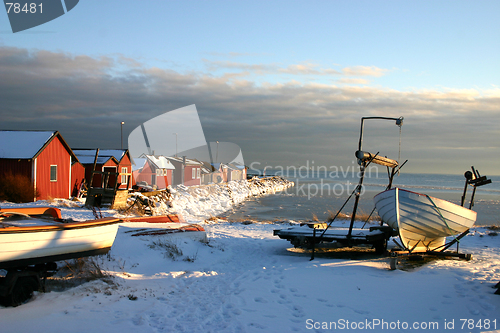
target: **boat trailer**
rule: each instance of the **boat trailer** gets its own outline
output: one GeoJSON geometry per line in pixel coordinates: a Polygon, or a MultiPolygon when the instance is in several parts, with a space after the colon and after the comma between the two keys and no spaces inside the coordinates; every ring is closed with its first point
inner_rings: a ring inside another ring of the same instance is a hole
{"type": "Polygon", "coordinates": [[[8,271],[5,277],[0,277],[0,304],[7,306],[18,306],[29,300],[33,295],[34,291],[40,291],[45,292],[45,284],[47,277],[51,276],[57,272],[57,263],[52,262],[34,265],[14,267],[0,267],[0,269],[4,269],[8,271]]]}
{"type": "Polygon", "coordinates": [[[289,241],[296,247],[312,249],[311,260],[314,260],[315,248],[350,247],[361,245],[372,245],[376,253],[382,254],[386,252],[387,248],[387,242],[391,237],[399,235],[391,226],[383,226],[383,222],[378,226],[373,226],[368,229],[364,229],[366,223],[374,212],[374,208],[362,228],[354,228],[354,223],[362,189],[365,172],[368,166],[373,163],[387,167],[389,182],[386,189],[391,189],[393,178],[406,163],[406,161],[400,165],[398,161],[390,159],[386,157],[379,156],[379,153],[373,154],[362,150],[364,121],[370,119],[378,119],[395,121],[401,132],[401,127],[403,123],[403,117],[396,118],[382,117],[363,117],[361,120],[361,125],[358,149],[355,153],[360,169],[360,176],[359,183],[349,196],[337,213],[328,223],[304,223],[299,227],[294,227],[286,229],[274,230],[273,235],[289,241]],[[352,215],[351,215],[349,228],[330,227],[353,196],[355,198],[352,215]]]}

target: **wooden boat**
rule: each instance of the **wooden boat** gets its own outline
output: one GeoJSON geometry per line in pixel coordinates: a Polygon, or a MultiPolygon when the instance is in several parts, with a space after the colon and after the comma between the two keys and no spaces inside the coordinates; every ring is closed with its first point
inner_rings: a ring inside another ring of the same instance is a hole
{"type": "Polygon", "coordinates": [[[33,208],[13,208],[0,210],[0,269],[7,269],[13,267],[19,267],[94,255],[104,254],[108,252],[112,246],[118,230],[119,218],[106,218],[84,221],[66,221],[62,219],[60,210],[56,208],[35,207],[33,208]]]}
{"type": "Polygon", "coordinates": [[[169,214],[171,215],[133,217],[123,218],[122,228],[130,228],[124,233],[129,233],[133,236],[149,236],[168,235],[174,237],[185,237],[203,242],[207,242],[206,230],[201,225],[186,222],[182,216],[178,214],[169,214]]]}
{"type": "Polygon", "coordinates": [[[476,220],[476,212],[453,203],[426,195],[398,188],[394,188],[377,194],[374,198],[375,205],[382,220],[394,229],[398,230],[400,239],[404,247],[408,250],[413,252],[432,251],[444,246],[446,241],[446,237],[458,235],[466,231],[472,227],[476,220]]]}

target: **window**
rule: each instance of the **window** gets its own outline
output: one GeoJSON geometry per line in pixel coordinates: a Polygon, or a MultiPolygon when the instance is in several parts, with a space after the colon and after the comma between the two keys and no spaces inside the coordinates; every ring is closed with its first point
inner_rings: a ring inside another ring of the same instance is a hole
{"type": "Polygon", "coordinates": [[[198,168],[197,171],[197,178],[201,178],[201,168],[198,168]]]}
{"type": "Polygon", "coordinates": [[[192,179],[195,179],[196,177],[196,168],[192,168],[192,179]]]}
{"type": "Polygon", "coordinates": [[[50,181],[53,182],[57,182],[57,165],[50,165],[50,181]]]}
{"type": "Polygon", "coordinates": [[[122,167],[121,170],[122,175],[121,176],[121,182],[122,184],[126,184],[127,182],[127,175],[123,175],[127,173],[128,173],[128,168],[126,167],[122,167]]]}

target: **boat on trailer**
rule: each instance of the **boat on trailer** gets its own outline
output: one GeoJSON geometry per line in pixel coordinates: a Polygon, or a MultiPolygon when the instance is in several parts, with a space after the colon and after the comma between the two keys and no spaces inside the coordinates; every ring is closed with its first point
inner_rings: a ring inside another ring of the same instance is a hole
{"type": "Polygon", "coordinates": [[[410,191],[396,187],[378,194],[374,198],[375,205],[382,220],[394,229],[399,231],[399,238],[404,248],[413,252],[432,251],[440,248],[444,246],[446,242],[446,237],[458,235],[470,229],[475,223],[477,214],[474,211],[447,201],[424,194],[410,191]]]}
{"type": "MultiPolygon", "coordinates": [[[[467,171],[464,175],[466,179],[461,205],[427,195],[395,187],[377,194],[374,198],[375,206],[382,220],[397,231],[403,250],[412,253],[427,253],[448,255],[450,253],[444,251],[468,233],[475,223],[478,214],[472,210],[475,192],[477,187],[491,183],[490,179],[481,175],[473,166],[471,171],[467,171]],[[469,208],[464,207],[468,186],[473,187],[469,208]],[[453,237],[451,241],[447,243],[447,237],[453,237]]],[[[462,257],[470,260],[470,255],[462,257]]]]}
{"type": "Polygon", "coordinates": [[[57,270],[56,261],[106,254],[112,247],[116,236],[120,219],[112,217],[83,221],[62,220],[60,209],[48,207],[31,207],[29,208],[14,208],[0,209],[0,268],[7,271],[6,276],[0,279],[0,300],[7,305],[18,305],[29,299],[34,291],[44,287],[40,279],[48,277],[48,272],[57,270]]]}
{"type": "Polygon", "coordinates": [[[289,241],[296,247],[305,247],[313,250],[311,259],[314,259],[314,252],[316,247],[350,247],[362,245],[370,245],[374,248],[376,253],[384,254],[387,248],[387,243],[390,238],[396,235],[392,227],[383,225],[377,226],[373,226],[367,229],[361,228],[354,228],[354,224],[356,220],[356,215],[361,193],[366,169],[372,163],[387,167],[388,171],[389,183],[386,188],[391,188],[392,182],[394,176],[406,162],[401,165],[398,161],[362,150],[364,120],[392,120],[401,129],[403,122],[403,117],[396,118],[386,117],[363,117],[361,120],[361,128],[358,149],[355,153],[360,169],[360,176],[359,183],[336,214],[329,223],[306,223],[298,227],[293,227],[286,229],[274,230],[273,234],[281,238],[289,241]],[[332,227],[333,223],[353,196],[355,199],[349,227],[347,228],[332,227]]]}
{"type": "Polygon", "coordinates": [[[47,262],[103,254],[107,253],[111,248],[117,233],[119,219],[113,217],[83,221],[66,221],[61,218],[60,210],[56,208],[16,208],[0,210],[0,268],[5,268],[29,265],[34,265],[47,262]]]}

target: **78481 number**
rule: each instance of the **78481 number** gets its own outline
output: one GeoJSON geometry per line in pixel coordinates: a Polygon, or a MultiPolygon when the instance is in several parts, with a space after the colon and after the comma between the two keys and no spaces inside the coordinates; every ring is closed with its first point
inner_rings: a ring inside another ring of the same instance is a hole
{"type": "Polygon", "coordinates": [[[476,328],[489,330],[490,329],[496,329],[496,324],[497,322],[495,318],[494,320],[484,319],[482,320],[480,319],[476,321],[473,319],[459,319],[462,323],[461,329],[469,329],[471,330],[476,328]]]}
{"type": "Polygon", "coordinates": [[[26,2],[22,8],[20,3],[5,3],[7,7],[7,13],[10,13],[11,9],[16,14],[21,12],[30,13],[38,13],[36,12],[42,13],[42,3],[38,4],[34,3],[30,3],[28,7],[28,2],[27,4],[26,2]],[[39,6],[39,10],[38,12],[38,8],[39,6]]]}

